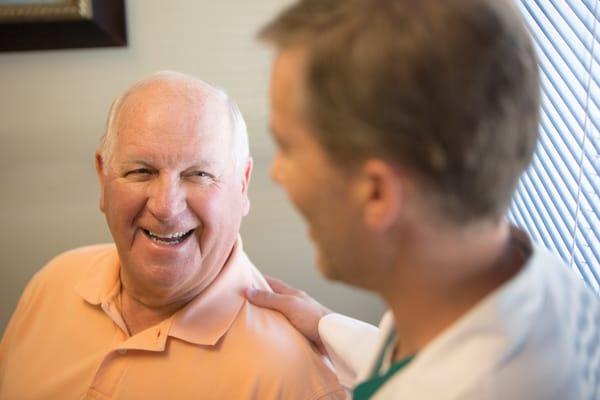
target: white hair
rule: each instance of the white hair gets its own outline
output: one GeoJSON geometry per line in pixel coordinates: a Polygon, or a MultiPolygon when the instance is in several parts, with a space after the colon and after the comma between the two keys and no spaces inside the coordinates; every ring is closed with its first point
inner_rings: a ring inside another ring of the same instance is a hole
{"type": "Polygon", "coordinates": [[[164,81],[183,83],[187,86],[191,87],[194,85],[199,86],[215,95],[220,99],[224,101],[228,108],[232,129],[231,135],[232,158],[235,165],[236,172],[241,172],[250,156],[247,126],[240,110],[236,103],[231,100],[225,90],[213,86],[193,76],[174,71],[160,71],[147,76],[136,82],[116,98],[111,105],[109,113],[105,132],[101,138],[98,150],[102,159],[105,173],[112,157],[116,141],[117,133],[117,120],[121,107],[126,99],[133,93],[142,87],[155,82],[164,81]]]}

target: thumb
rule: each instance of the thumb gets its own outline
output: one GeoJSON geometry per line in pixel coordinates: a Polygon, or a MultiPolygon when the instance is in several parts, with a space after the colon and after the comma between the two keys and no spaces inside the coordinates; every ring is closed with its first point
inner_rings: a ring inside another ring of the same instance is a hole
{"type": "Polygon", "coordinates": [[[256,289],[252,288],[248,288],[246,291],[246,297],[251,303],[260,307],[272,309],[283,313],[285,308],[285,295],[283,295],[269,291],[256,289]]]}

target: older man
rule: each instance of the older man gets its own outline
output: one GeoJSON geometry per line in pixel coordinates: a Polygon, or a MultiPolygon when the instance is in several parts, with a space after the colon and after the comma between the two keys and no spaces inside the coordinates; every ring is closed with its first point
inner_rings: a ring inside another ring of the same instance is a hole
{"type": "Polygon", "coordinates": [[[317,265],[326,277],[372,291],[383,298],[391,310],[382,322],[379,341],[369,346],[369,329],[356,329],[353,322],[334,314],[319,318],[328,312],[301,293],[274,280],[272,285],[281,294],[249,293],[254,302],[283,311],[315,344],[323,341],[330,355],[340,362],[338,372],[354,389],[354,399],[600,399],[599,301],[563,263],[503,218],[520,175],[530,162],[538,135],[539,97],[538,73],[532,43],[516,6],[507,0],[300,0],[263,29],[262,37],[277,47],[271,83],[272,131],[279,148],[271,171],[306,220],[317,251],[317,265]]]}
{"type": "Polygon", "coordinates": [[[0,399],[306,399],[338,398],[342,393],[336,378],[306,341],[279,314],[249,305],[242,295],[246,288],[267,288],[266,283],[244,253],[238,235],[241,219],[250,210],[247,192],[252,168],[244,122],[236,106],[221,92],[192,77],[172,72],[161,72],[144,79],[125,92],[113,105],[106,133],[95,161],[101,188],[100,205],[116,244],[92,246],[67,252],[54,259],[34,277],[25,290],[0,345],[0,399]]]}

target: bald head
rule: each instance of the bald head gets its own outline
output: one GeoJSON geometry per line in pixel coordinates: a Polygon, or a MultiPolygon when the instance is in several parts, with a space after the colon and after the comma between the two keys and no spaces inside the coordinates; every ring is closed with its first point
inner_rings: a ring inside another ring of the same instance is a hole
{"type": "Polygon", "coordinates": [[[105,169],[109,166],[113,155],[120,129],[139,111],[155,102],[173,98],[174,102],[182,102],[192,106],[189,108],[197,112],[197,118],[207,118],[218,120],[227,125],[226,131],[230,132],[230,137],[221,139],[228,140],[232,155],[232,160],[237,171],[241,171],[249,156],[248,138],[246,125],[238,106],[230,100],[226,92],[211,85],[193,76],[173,71],[161,71],[152,74],[138,81],[117,97],[112,104],[109,114],[105,133],[101,139],[99,150],[105,169]]]}

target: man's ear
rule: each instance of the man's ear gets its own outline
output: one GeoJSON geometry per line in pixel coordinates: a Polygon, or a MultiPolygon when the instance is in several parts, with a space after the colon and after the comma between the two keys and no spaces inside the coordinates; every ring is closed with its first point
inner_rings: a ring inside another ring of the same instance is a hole
{"type": "Polygon", "coordinates": [[[248,194],[248,190],[251,179],[251,176],[253,168],[253,159],[249,156],[243,169],[242,180],[242,187],[241,185],[242,190],[243,202],[242,215],[245,216],[249,213],[250,207],[250,202],[248,194]]]}
{"type": "Polygon", "coordinates": [[[358,176],[359,182],[357,194],[364,222],[368,226],[373,230],[382,232],[392,227],[399,218],[404,206],[405,194],[405,183],[404,178],[399,169],[380,159],[369,159],[361,166],[358,176]]]}
{"type": "Polygon", "coordinates": [[[104,189],[106,176],[104,172],[105,164],[104,166],[104,161],[100,153],[101,152],[95,152],[95,163],[96,171],[99,182],[100,193],[99,202],[99,207],[102,212],[104,212],[104,189]]]}

